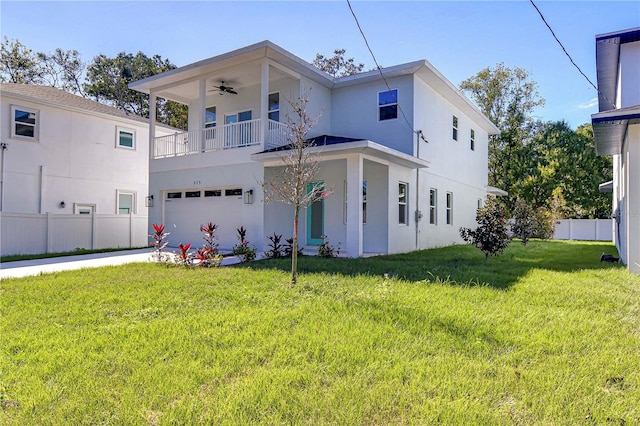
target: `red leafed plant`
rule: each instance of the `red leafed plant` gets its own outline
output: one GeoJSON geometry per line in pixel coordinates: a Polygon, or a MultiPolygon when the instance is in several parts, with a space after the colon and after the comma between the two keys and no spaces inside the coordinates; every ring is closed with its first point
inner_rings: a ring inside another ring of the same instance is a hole
{"type": "Polygon", "coordinates": [[[149,236],[154,240],[149,244],[153,247],[152,258],[159,262],[165,262],[168,260],[166,256],[163,252],[163,249],[168,245],[168,241],[166,241],[166,237],[170,234],[164,231],[165,227],[163,224],[158,224],[152,224],[152,225],[155,232],[149,236]]]}
{"type": "Polygon", "coordinates": [[[187,266],[191,264],[193,259],[192,260],[192,255],[189,251],[191,247],[190,243],[186,244],[179,244],[178,247],[181,253],[177,253],[177,259],[178,263],[187,266]]]}

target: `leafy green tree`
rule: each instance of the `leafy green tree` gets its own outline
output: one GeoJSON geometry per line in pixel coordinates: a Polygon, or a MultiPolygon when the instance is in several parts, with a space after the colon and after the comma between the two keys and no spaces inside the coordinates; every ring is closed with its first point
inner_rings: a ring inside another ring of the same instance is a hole
{"type": "Polygon", "coordinates": [[[334,49],[334,55],[330,57],[326,57],[318,53],[312,64],[315,67],[329,74],[333,77],[341,77],[356,74],[362,72],[365,64],[361,63],[356,64],[354,58],[345,58],[346,49],[334,49]]]}
{"type": "Polygon", "coordinates": [[[41,84],[43,81],[43,71],[38,55],[17,40],[10,40],[5,36],[0,48],[0,81],[12,83],[31,84],[41,84]]]}
{"type": "MultiPolygon", "coordinates": [[[[149,117],[149,95],[129,89],[128,84],[134,81],[149,77],[176,68],[174,64],[158,55],[148,56],[141,52],[134,54],[123,52],[118,53],[113,59],[102,54],[95,57],[87,69],[87,81],[84,85],[85,92],[95,100],[143,117],[149,117]]],[[[157,118],[159,122],[171,125],[180,128],[186,128],[187,114],[187,107],[167,100],[159,99],[157,107],[157,118]]]]}
{"type": "Polygon", "coordinates": [[[502,63],[498,63],[494,68],[488,67],[462,82],[460,88],[477,104],[480,109],[501,131],[500,135],[489,137],[489,184],[503,189],[512,194],[512,187],[526,169],[526,158],[524,148],[530,139],[536,124],[532,116],[533,111],[539,106],[544,105],[544,99],[540,98],[537,89],[537,84],[529,79],[528,72],[518,67],[508,68],[502,63]]]}
{"type": "Polygon", "coordinates": [[[536,216],[534,210],[525,200],[518,198],[515,203],[515,206],[513,212],[513,222],[510,228],[513,237],[521,239],[523,245],[527,244],[529,239],[535,235],[536,227],[536,216]]]}
{"type": "Polygon", "coordinates": [[[497,256],[508,247],[511,240],[508,230],[505,217],[505,208],[497,198],[493,197],[489,197],[483,207],[478,209],[476,219],[478,226],[476,229],[464,228],[460,228],[459,232],[461,236],[466,242],[470,243],[482,251],[485,255],[485,263],[489,256],[497,256]]]}

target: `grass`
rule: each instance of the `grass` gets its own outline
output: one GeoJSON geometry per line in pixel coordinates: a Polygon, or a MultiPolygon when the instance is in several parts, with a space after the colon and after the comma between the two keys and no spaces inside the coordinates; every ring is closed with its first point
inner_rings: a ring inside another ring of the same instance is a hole
{"type": "Polygon", "coordinates": [[[86,249],[78,248],[74,251],[33,254],[28,254],[12,255],[0,256],[0,263],[13,262],[18,261],[40,259],[44,259],[58,257],[72,256],[89,254],[114,252],[118,251],[135,250],[146,247],[134,247],[130,248],[126,248],[115,248],[93,249],[86,249]]]}
{"type": "Polygon", "coordinates": [[[2,281],[0,299],[0,424],[116,424],[139,425],[186,424],[582,424],[636,424],[640,423],[640,279],[619,266],[599,263],[600,253],[614,251],[609,244],[535,241],[524,247],[515,243],[500,257],[484,262],[482,253],[469,246],[457,246],[408,254],[357,260],[302,258],[298,286],[289,287],[287,261],[267,261],[236,268],[187,270],[142,263],[2,281]]]}

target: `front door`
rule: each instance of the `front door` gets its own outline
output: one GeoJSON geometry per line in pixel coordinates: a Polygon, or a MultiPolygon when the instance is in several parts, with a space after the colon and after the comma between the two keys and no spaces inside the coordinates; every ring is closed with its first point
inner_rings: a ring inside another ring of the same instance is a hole
{"type": "MultiPolygon", "coordinates": [[[[307,245],[319,245],[323,242],[324,226],[324,198],[320,197],[316,201],[312,202],[307,208],[307,245]]],[[[321,192],[324,191],[324,182],[309,183],[307,189],[308,194],[321,192]]]]}

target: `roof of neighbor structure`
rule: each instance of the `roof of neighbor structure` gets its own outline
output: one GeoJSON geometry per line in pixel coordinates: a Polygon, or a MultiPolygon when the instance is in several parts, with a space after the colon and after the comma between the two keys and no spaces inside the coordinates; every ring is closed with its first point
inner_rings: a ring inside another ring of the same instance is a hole
{"type": "MultiPolygon", "coordinates": [[[[498,134],[499,130],[466,96],[426,60],[422,60],[338,78],[334,78],[307,62],[270,41],[266,40],[261,42],[219,55],[128,84],[130,88],[145,93],[150,93],[153,89],[160,97],[171,96],[168,87],[175,84],[196,84],[199,76],[206,75],[210,76],[217,72],[221,73],[233,66],[247,63],[265,58],[269,59],[330,89],[343,87],[382,80],[382,76],[386,78],[415,74],[444,96],[455,106],[477,121],[489,134],[498,134]]],[[[171,100],[180,101],[177,97],[171,100]]],[[[259,79],[259,75],[253,77],[259,79]]]]}
{"type": "Polygon", "coordinates": [[[620,53],[620,45],[622,44],[640,41],[640,27],[603,34],[596,36],[596,64],[599,95],[598,100],[600,112],[592,115],[592,122],[597,155],[612,155],[620,153],[628,125],[640,122],[640,105],[617,109],[615,105],[617,88],[620,53]]]}
{"type": "Polygon", "coordinates": [[[148,119],[137,115],[128,113],[124,111],[65,91],[54,87],[28,84],[8,83],[0,83],[0,95],[5,97],[5,95],[45,104],[64,107],[85,112],[91,112],[118,118],[125,119],[147,124],[150,123],[148,119]]]}

